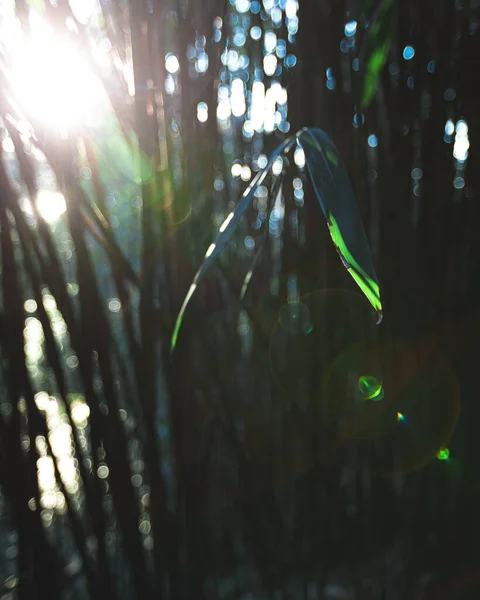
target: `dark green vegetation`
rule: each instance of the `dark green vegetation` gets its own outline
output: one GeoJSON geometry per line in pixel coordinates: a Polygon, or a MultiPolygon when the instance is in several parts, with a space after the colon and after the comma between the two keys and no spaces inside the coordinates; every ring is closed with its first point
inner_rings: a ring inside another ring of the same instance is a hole
{"type": "MultiPolygon", "coordinates": [[[[19,28],[3,28],[0,79],[1,156],[0,165],[0,568],[3,598],[209,599],[477,599],[480,591],[477,457],[480,236],[479,108],[476,91],[480,70],[480,4],[473,0],[304,0],[274,1],[180,0],[49,3],[16,0],[19,28]],[[22,72],[16,41],[37,31],[32,12],[49,23],[63,44],[42,61],[30,53],[22,72]],[[96,114],[94,89],[65,49],[74,43],[84,62],[101,80],[107,93],[96,102],[109,109],[96,114]]],[[[6,7],[0,25],[14,14],[6,7]]]]}
{"type": "MultiPolygon", "coordinates": [[[[298,150],[303,151],[302,163],[306,164],[320,205],[326,218],[333,242],[344,264],[379,314],[381,322],[381,304],[377,278],[373,267],[371,254],[347,173],[335,146],[322,130],[304,128],[294,136],[288,139],[272,152],[265,167],[261,169],[245,191],[240,201],[222,224],[215,242],[208,248],[204,261],[194,277],[192,284],[178,316],[172,337],[172,351],[174,350],[185,309],[196,288],[214,260],[223,250],[251,204],[265,178],[270,172],[275,162],[279,160],[283,161],[283,155],[296,145],[298,150]]],[[[282,192],[283,167],[276,176],[279,181],[277,194],[270,194],[273,201],[278,200],[278,194],[282,192]]],[[[248,273],[245,287],[249,282],[253,274],[253,268],[248,273]]],[[[295,300],[291,303],[298,309],[299,301],[295,300]]],[[[244,298],[244,287],[240,299],[244,298]]],[[[271,204],[269,214],[274,208],[271,204]]]]}

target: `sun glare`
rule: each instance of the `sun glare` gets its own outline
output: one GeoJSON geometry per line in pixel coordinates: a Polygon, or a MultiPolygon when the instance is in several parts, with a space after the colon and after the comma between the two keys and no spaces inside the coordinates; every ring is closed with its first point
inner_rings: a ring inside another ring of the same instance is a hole
{"type": "Polygon", "coordinates": [[[50,224],[55,223],[66,210],[66,205],[64,196],[60,193],[46,190],[39,190],[37,198],[37,207],[39,212],[45,221],[50,224]]]}
{"type": "Polygon", "coordinates": [[[28,40],[24,39],[17,43],[12,57],[11,74],[11,82],[18,102],[27,116],[41,121],[48,126],[67,131],[82,124],[88,125],[95,122],[106,105],[106,97],[101,83],[91,69],[84,52],[74,43],[57,35],[38,16],[32,20],[31,34],[28,40]]]}

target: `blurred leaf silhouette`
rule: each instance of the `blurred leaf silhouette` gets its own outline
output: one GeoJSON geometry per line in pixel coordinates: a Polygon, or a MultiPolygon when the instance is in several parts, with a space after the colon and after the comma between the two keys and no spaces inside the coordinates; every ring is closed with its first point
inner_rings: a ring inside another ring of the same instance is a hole
{"type": "Polygon", "coordinates": [[[395,0],[382,0],[374,11],[371,19],[368,24],[363,41],[360,58],[364,68],[363,90],[361,100],[361,105],[366,108],[371,102],[376,92],[379,78],[386,63],[392,42],[392,38],[395,28],[396,8],[397,8],[395,0]]]}

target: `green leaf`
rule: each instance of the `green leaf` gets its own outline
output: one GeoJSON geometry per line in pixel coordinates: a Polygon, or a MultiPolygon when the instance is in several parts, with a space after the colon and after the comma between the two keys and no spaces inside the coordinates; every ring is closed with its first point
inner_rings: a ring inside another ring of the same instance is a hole
{"type": "Polygon", "coordinates": [[[343,263],[379,315],[379,323],[382,316],[382,308],[377,278],[370,249],[347,172],[336,147],[326,133],[320,129],[304,129],[297,136],[298,145],[304,150],[306,164],[316,195],[327,221],[330,234],[343,263]]]}
{"type": "Polygon", "coordinates": [[[375,94],[379,78],[386,63],[391,43],[395,22],[395,0],[384,0],[373,16],[365,37],[361,54],[364,58],[365,68],[361,105],[365,107],[369,105],[375,94]]]}
{"type": "Polygon", "coordinates": [[[389,41],[376,49],[370,57],[366,67],[363,93],[361,103],[363,107],[368,106],[374,97],[377,87],[377,83],[387,59],[389,48],[389,41]]]}
{"type": "Polygon", "coordinates": [[[276,158],[288,149],[296,139],[292,136],[275,149],[270,156],[267,164],[263,170],[259,171],[245,191],[236,207],[227,217],[219,229],[219,233],[214,243],[210,245],[206,252],[204,260],[197,272],[182,305],[176,320],[171,340],[171,353],[174,350],[185,311],[200,282],[216,259],[223,250],[253,200],[256,191],[268,174],[276,158]]]}

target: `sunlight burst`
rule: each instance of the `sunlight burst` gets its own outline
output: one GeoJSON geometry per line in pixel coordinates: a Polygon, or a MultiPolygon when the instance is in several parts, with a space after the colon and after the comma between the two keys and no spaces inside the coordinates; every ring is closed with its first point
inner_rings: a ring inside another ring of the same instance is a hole
{"type": "Polygon", "coordinates": [[[46,222],[50,224],[55,223],[66,210],[66,205],[64,196],[60,193],[46,190],[39,190],[37,198],[37,207],[41,215],[46,222]]]}
{"type": "Polygon", "coordinates": [[[28,117],[41,121],[49,127],[54,127],[66,132],[82,124],[90,124],[96,121],[106,105],[106,95],[101,83],[92,70],[84,51],[70,40],[55,34],[48,25],[37,16],[32,20],[31,34],[30,38],[19,41],[13,55],[10,76],[10,80],[18,102],[28,117]]]}

